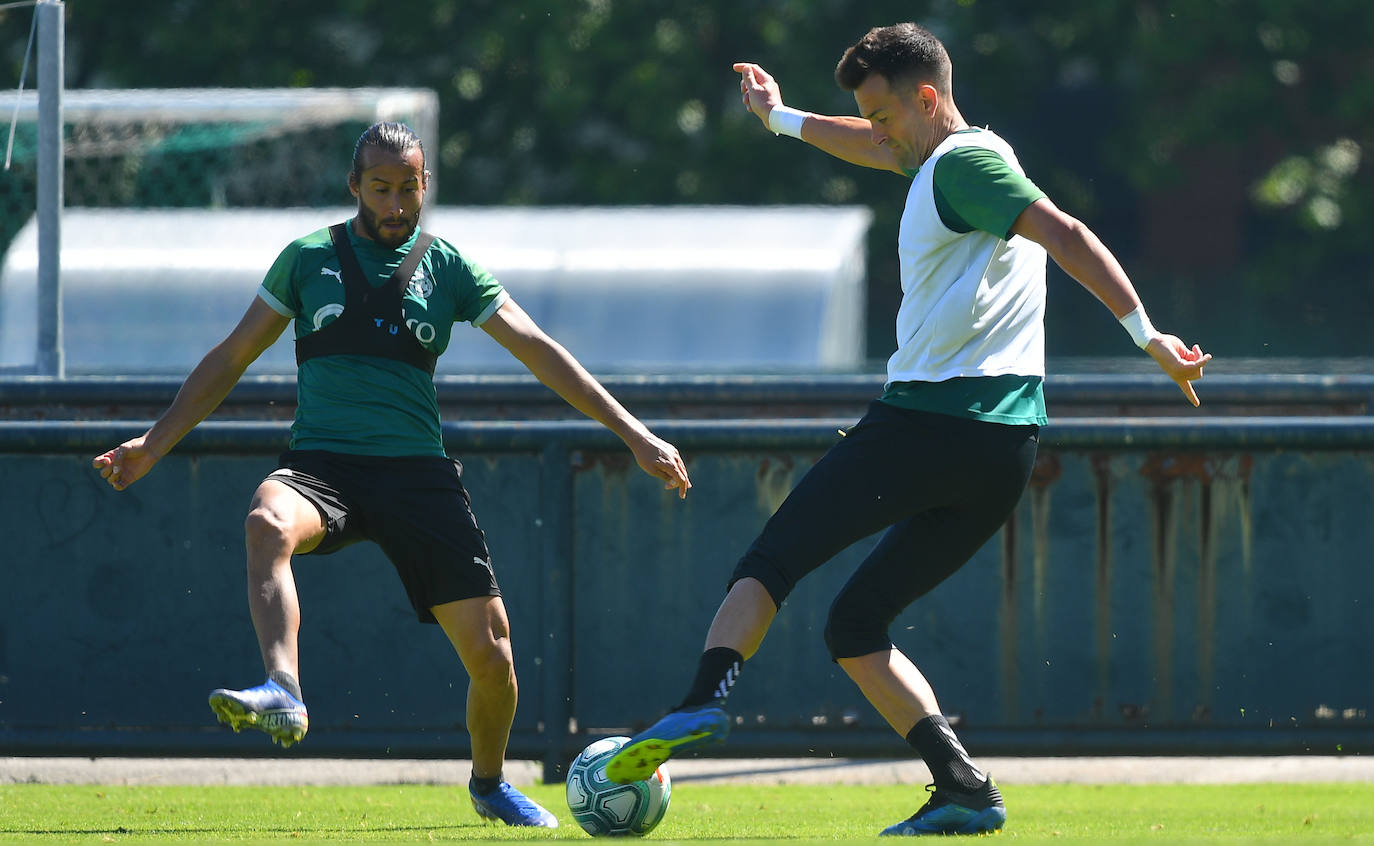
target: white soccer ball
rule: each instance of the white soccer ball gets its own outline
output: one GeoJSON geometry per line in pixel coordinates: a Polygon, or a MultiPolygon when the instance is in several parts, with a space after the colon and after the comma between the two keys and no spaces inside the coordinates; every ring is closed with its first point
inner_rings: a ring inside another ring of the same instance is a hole
{"type": "Polygon", "coordinates": [[[566,798],[574,818],[587,833],[595,836],[646,835],[661,821],[668,807],[671,791],[671,784],[666,765],[661,765],[648,779],[628,784],[616,784],[608,779],[605,772],[606,763],[630,738],[621,735],[595,741],[586,747],[570,764],[566,781],[566,798]]]}

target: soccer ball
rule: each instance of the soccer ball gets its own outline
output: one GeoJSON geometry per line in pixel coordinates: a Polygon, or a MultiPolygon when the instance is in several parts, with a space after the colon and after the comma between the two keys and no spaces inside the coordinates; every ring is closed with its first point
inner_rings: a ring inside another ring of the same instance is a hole
{"type": "Polygon", "coordinates": [[[663,819],[670,800],[671,784],[666,765],[662,765],[646,780],[625,784],[610,782],[605,773],[606,762],[631,738],[621,736],[599,739],[587,746],[570,764],[566,781],[566,798],[574,818],[587,833],[595,836],[646,835],[663,819]]]}

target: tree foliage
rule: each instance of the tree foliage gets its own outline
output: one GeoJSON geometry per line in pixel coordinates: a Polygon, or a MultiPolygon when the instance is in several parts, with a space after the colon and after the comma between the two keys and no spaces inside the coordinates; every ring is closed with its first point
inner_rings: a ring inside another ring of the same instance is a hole
{"type": "MultiPolygon", "coordinates": [[[[452,204],[864,203],[876,210],[870,253],[872,353],[886,354],[896,293],[895,233],[906,184],[889,174],[861,171],[788,139],[773,138],[740,105],[731,62],[757,60],[777,76],[789,104],[815,111],[853,113],[853,98],[836,88],[830,74],[841,52],[871,26],[915,18],[945,39],[955,62],[955,96],[969,121],[990,125],[1014,144],[1032,177],[1060,205],[1097,230],[1132,272],[1157,322],[1232,354],[1368,354],[1363,325],[1369,314],[1363,243],[1374,209],[1366,152],[1374,146],[1374,4],[1359,0],[1067,0],[1049,5],[987,0],[882,0],[858,5],[840,0],[520,0],[339,0],[329,5],[299,0],[183,0],[132,4],[121,0],[67,0],[68,86],[430,86],[441,96],[441,128],[431,161],[441,173],[439,203],[452,204]]],[[[1092,299],[1061,277],[1051,293],[1052,354],[1123,352],[1121,335],[1092,299]]],[[[0,11],[3,62],[16,80],[28,29],[28,9],[0,11]]]]}

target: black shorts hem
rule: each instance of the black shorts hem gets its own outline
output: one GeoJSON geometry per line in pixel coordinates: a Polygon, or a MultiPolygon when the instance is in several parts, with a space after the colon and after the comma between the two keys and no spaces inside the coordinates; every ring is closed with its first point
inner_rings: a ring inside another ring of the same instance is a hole
{"type": "Polygon", "coordinates": [[[461,463],[443,456],[411,456],[396,458],[351,455],[313,450],[289,450],[281,455],[278,469],[267,477],[285,484],[315,506],[325,522],[325,538],[306,555],[324,556],[362,540],[372,540],[394,566],[419,621],[436,622],[430,608],[462,599],[501,595],[484,536],[472,512],[470,498],[461,481],[461,463]]]}

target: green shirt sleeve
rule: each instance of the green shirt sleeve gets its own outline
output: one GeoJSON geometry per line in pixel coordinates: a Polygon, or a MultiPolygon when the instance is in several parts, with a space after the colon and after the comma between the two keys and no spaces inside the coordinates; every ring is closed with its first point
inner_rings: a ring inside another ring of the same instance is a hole
{"type": "Polygon", "coordinates": [[[942,155],[936,163],[932,181],[936,207],[942,221],[951,231],[963,233],[980,230],[1004,239],[1010,237],[1010,228],[1023,209],[1047,195],[1027,178],[1013,170],[997,152],[983,147],[968,146],[954,149],[942,155]]]}
{"type": "Polygon", "coordinates": [[[298,288],[293,282],[296,274],[301,245],[299,239],[287,246],[279,255],[265,276],[258,295],[275,311],[287,317],[297,317],[301,312],[301,302],[298,288]]]}
{"type": "Polygon", "coordinates": [[[450,243],[442,239],[437,239],[431,249],[431,259],[435,260],[435,269],[451,287],[454,305],[453,322],[467,322],[474,326],[480,326],[508,299],[508,295],[497,279],[478,263],[464,256],[450,243]]]}
{"type": "Polygon", "coordinates": [[[463,263],[471,282],[464,302],[460,319],[468,321],[472,326],[481,326],[509,297],[502,286],[491,273],[475,262],[464,258],[463,263]]]}

